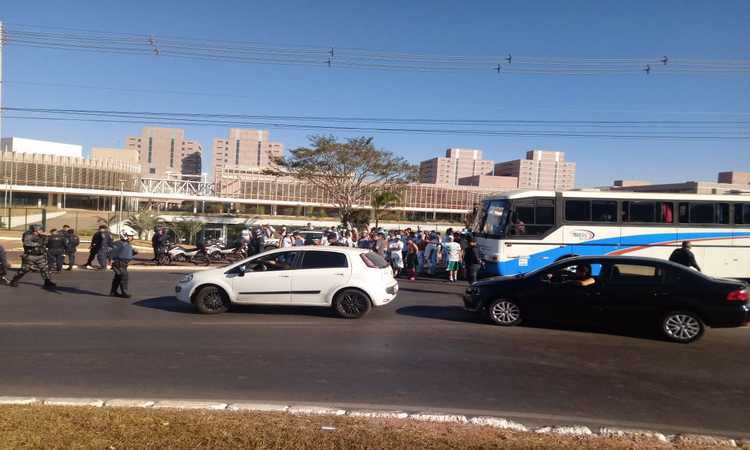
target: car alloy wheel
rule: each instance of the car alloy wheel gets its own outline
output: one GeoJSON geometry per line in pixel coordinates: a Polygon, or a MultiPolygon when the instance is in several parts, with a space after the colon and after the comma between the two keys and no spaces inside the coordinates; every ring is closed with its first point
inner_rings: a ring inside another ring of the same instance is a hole
{"type": "Polygon", "coordinates": [[[207,286],[202,288],[196,295],[194,303],[197,308],[201,313],[208,314],[215,314],[227,311],[229,304],[229,302],[224,292],[220,288],[213,286],[207,286]]]}
{"type": "Polygon", "coordinates": [[[345,318],[357,318],[361,317],[371,310],[371,300],[363,293],[354,289],[346,289],[338,294],[334,300],[334,308],[338,315],[345,318]]]}
{"type": "Polygon", "coordinates": [[[516,325],[521,322],[522,317],[521,310],[516,303],[509,300],[500,299],[493,302],[489,307],[488,311],[490,319],[495,323],[499,325],[508,326],[516,325]]]}
{"type": "Polygon", "coordinates": [[[698,317],[691,313],[685,312],[673,312],[666,315],[663,322],[663,332],[667,338],[673,341],[686,343],[697,340],[703,333],[704,329],[703,325],[698,317]]]}

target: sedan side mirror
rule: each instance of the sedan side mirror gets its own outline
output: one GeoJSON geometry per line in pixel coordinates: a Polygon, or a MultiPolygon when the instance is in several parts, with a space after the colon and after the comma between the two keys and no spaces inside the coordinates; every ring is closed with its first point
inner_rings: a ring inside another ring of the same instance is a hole
{"type": "Polygon", "coordinates": [[[245,276],[246,271],[246,267],[243,263],[243,265],[238,266],[237,271],[238,269],[238,276],[243,277],[245,276]]]}

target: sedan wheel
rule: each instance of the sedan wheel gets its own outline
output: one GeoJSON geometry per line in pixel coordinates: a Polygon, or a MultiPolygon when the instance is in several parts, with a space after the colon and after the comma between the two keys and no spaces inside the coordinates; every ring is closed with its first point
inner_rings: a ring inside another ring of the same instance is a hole
{"type": "Polygon", "coordinates": [[[200,289],[200,291],[195,295],[193,303],[200,312],[204,314],[215,314],[227,311],[230,303],[224,291],[218,287],[212,286],[207,286],[200,289]]]}
{"type": "Polygon", "coordinates": [[[345,289],[337,294],[333,301],[333,308],[340,317],[352,319],[364,316],[371,308],[371,303],[369,297],[362,292],[354,289],[345,289]]]}
{"type": "Polygon", "coordinates": [[[520,324],[522,320],[522,315],[520,307],[513,300],[503,299],[498,299],[491,303],[488,308],[488,315],[490,320],[497,325],[506,326],[512,326],[520,324]]]}
{"type": "Polygon", "coordinates": [[[694,342],[703,335],[705,328],[702,322],[698,316],[691,312],[681,311],[675,311],[666,314],[662,322],[662,332],[665,337],[673,342],[686,343],[694,342]]]}

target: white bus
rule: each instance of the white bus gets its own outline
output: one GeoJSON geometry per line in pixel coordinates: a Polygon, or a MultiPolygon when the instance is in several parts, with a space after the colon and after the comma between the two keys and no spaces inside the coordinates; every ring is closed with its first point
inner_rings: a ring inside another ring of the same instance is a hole
{"type": "Polygon", "coordinates": [[[750,278],[750,196],[729,194],[710,195],[667,193],[645,193],[614,191],[517,191],[484,199],[476,215],[473,228],[485,264],[483,276],[511,275],[531,271],[565,257],[577,255],[621,255],[644,256],[666,259],[684,241],[691,241],[693,252],[702,271],[713,276],[740,278],[750,278]]]}

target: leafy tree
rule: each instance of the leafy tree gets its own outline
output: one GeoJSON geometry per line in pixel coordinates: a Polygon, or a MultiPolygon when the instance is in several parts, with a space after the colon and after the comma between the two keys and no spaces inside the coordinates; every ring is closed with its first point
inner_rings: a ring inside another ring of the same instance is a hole
{"type": "Polygon", "coordinates": [[[110,228],[116,223],[118,218],[118,214],[108,214],[110,215],[102,216],[98,216],[96,217],[97,221],[97,223],[101,225],[101,224],[105,225],[109,228],[110,228]]]}
{"type": "Polygon", "coordinates": [[[138,234],[140,240],[145,232],[148,236],[149,231],[153,230],[157,223],[157,217],[151,210],[141,210],[130,216],[124,223],[134,229],[138,234]]]}
{"type": "Polygon", "coordinates": [[[395,191],[386,190],[384,191],[379,191],[373,194],[371,201],[371,205],[374,221],[377,228],[383,213],[386,209],[395,205],[401,202],[401,195],[395,191]]]}
{"type": "Polygon", "coordinates": [[[182,221],[178,222],[175,222],[175,231],[179,238],[187,240],[187,243],[194,244],[196,240],[196,237],[204,227],[204,223],[197,221],[182,221]]]}
{"type": "Polygon", "coordinates": [[[340,220],[344,224],[350,223],[356,205],[370,205],[370,195],[379,190],[391,190],[414,179],[417,173],[416,168],[401,157],[397,157],[388,151],[375,148],[372,137],[359,137],[340,142],[333,136],[312,136],[310,148],[303,147],[291,150],[289,156],[276,159],[272,168],[266,170],[265,173],[281,177],[290,176],[317,187],[337,209],[340,220]]]}

